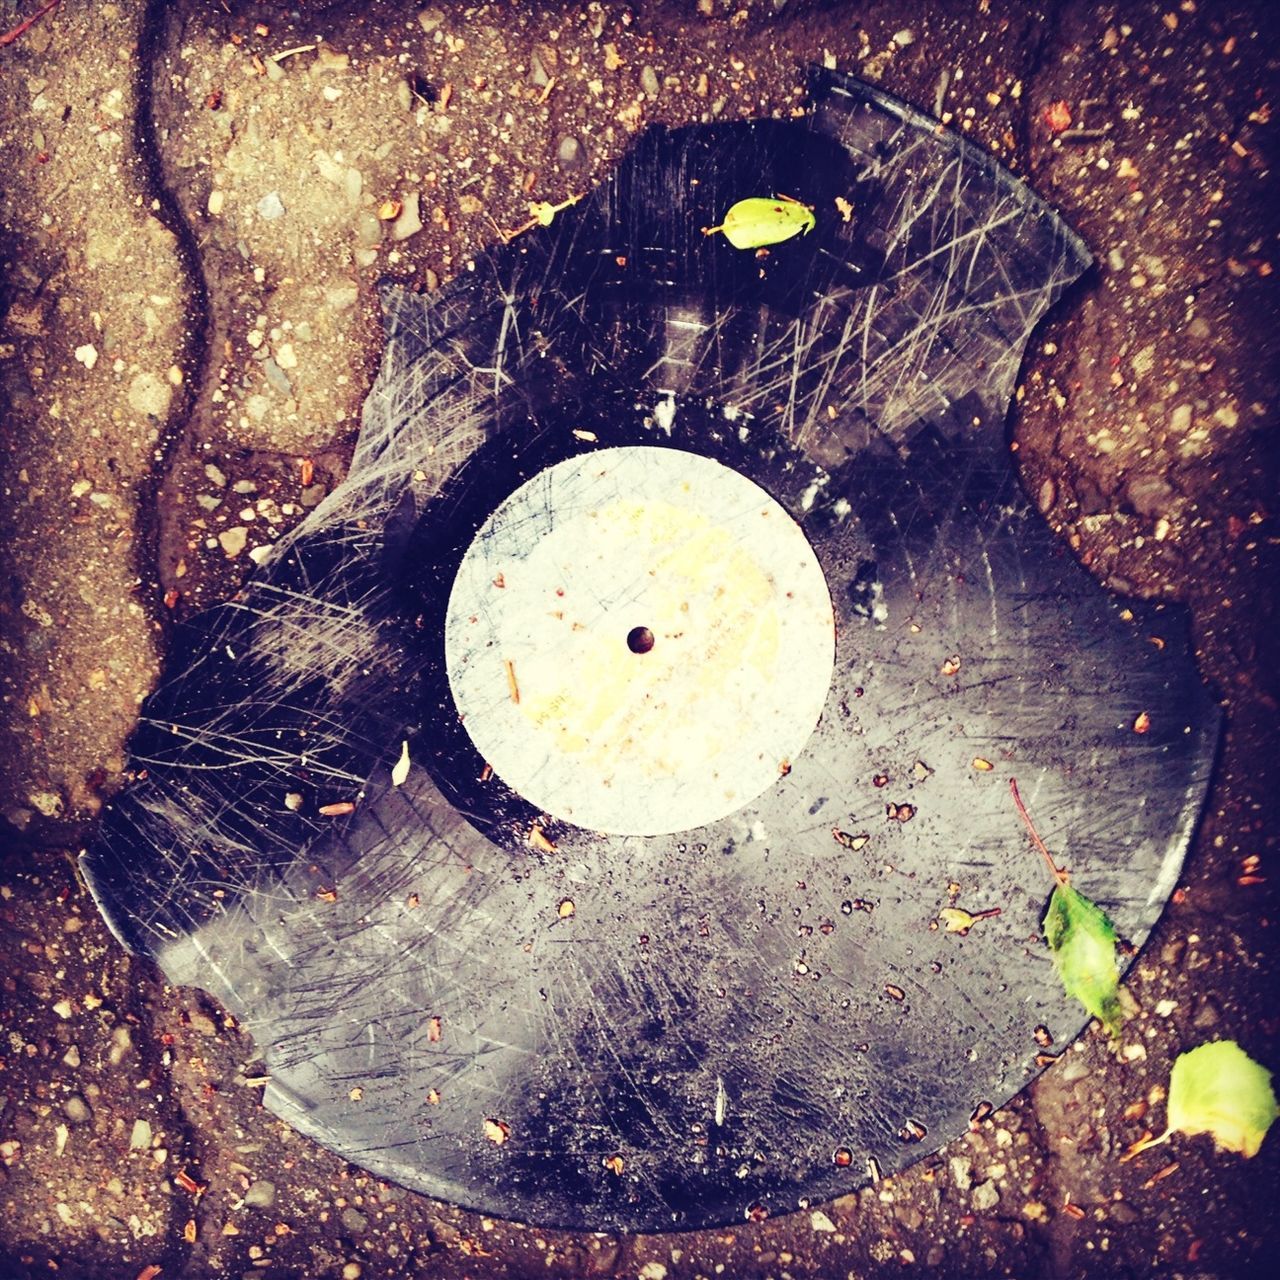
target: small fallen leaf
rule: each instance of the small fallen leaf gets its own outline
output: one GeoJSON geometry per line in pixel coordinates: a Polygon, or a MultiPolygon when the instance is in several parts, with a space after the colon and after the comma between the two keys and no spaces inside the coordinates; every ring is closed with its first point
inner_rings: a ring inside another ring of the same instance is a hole
{"type": "Polygon", "coordinates": [[[853,211],[853,205],[847,200],[839,195],[834,198],[834,203],[844,222],[850,222],[853,211]]]}
{"type": "Polygon", "coordinates": [[[529,206],[530,217],[539,225],[546,227],[551,225],[556,215],[581,200],[583,195],[579,194],[571,196],[559,204],[553,204],[544,201],[532,202],[529,206]]]}
{"type": "Polygon", "coordinates": [[[754,197],[739,201],[729,208],[721,225],[703,228],[703,234],[710,235],[721,231],[732,246],[740,250],[755,249],[784,242],[798,235],[807,234],[817,224],[812,208],[797,201],[785,197],[772,198],[754,197]]]}
{"type": "Polygon", "coordinates": [[[1211,1135],[1219,1148],[1251,1158],[1256,1155],[1265,1136],[1280,1111],[1271,1082],[1272,1073],[1249,1056],[1234,1040],[1222,1040],[1203,1044],[1178,1056],[1170,1075],[1167,1105],[1167,1130],[1157,1138],[1146,1138],[1129,1149],[1132,1156],[1168,1140],[1174,1132],[1211,1135]]]}
{"type": "Polygon", "coordinates": [[[832,828],[833,839],[839,844],[853,851],[861,850],[869,841],[870,837],[867,833],[851,834],[836,828],[832,828]]]}
{"type": "Polygon", "coordinates": [[[996,907],[975,913],[956,907],[947,907],[940,910],[937,918],[947,932],[965,936],[975,923],[983,919],[998,916],[1002,908],[996,907]]]}
{"type": "Polygon", "coordinates": [[[1019,815],[1057,882],[1042,922],[1043,932],[1065,992],[1080,1002],[1088,1012],[1099,1019],[1113,1036],[1118,1036],[1124,1017],[1119,997],[1119,971],[1116,960],[1117,934],[1113,923],[1100,907],[1070,884],[1068,873],[1057,865],[1036,829],[1021,799],[1015,779],[1010,779],[1010,789],[1019,815]]]}
{"type": "Polygon", "coordinates": [[[502,1121],[488,1118],[483,1121],[484,1136],[490,1141],[499,1146],[504,1144],[510,1136],[510,1126],[502,1121]]]}
{"type": "Polygon", "coordinates": [[[319,807],[318,812],[321,816],[331,817],[348,815],[354,811],[356,806],[353,802],[343,801],[324,805],[319,807]]]}
{"type": "Polygon", "coordinates": [[[527,837],[527,843],[533,848],[546,853],[556,853],[558,847],[552,840],[547,837],[540,826],[535,823],[532,827],[527,837]]]}
{"type": "Polygon", "coordinates": [[[402,750],[399,758],[391,772],[392,784],[397,787],[401,786],[408,778],[411,766],[408,741],[404,740],[402,744],[402,750]]]}
{"type": "Polygon", "coordinates": [[[1124,1017],[1118,995],[1119,972],[1115,957],[1117,938],[1114,926],[1104,911],[1070,884],[1060,884],[1055,888],[1043,921],[1044,933],[1065,991],[1102,1022],[1113,1036],[1118,1034],[1124,1017]]]}

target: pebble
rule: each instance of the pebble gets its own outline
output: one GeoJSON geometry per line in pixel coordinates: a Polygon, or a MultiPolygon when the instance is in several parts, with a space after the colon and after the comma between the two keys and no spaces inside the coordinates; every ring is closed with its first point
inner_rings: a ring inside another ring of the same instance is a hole
{"type": "Polygon", "coordinates": [[[539,54],[535,51],[532,55],[529,76],[530,82],[536,87],[545,87],[551,79],[539,54]]]}
{"type": "Polygon", "coordinates": [[[341,1212],[341,1221],[348,1230],[355,1233],[362,1233],[368,1228],[368,1218],[358,1210],[349,1206],[341,1212]]]}
{"type": "Polygon", "coordinates": [[[128,403],[135,412],[162,419],[167,415],[171,403],[173,390],[167,381],[150,372],[141,372],[132,379],[127,394],[128,403]]]}
{"type": "Polygon", "coordinates": [[[586,161],[585,153],[582,145],[577,138],[571,135],[565,135],[560,140],[557,147],[557,159],[563,168],[574,169],[582,167],[586,161]]]}
{"type": "Polygon", "coordinates": [[[261,363],[266,381],[277,391],[284,396],[292,396],[293,390],[292,385],[288,377],[273,358],[269,357],[261,363]]]}
{"type": "Polygon", "coordinates": [[[225,206],[225,192],[219,188],[215,188],[211,190],[207,200],[207,212],[212,216],[217,216],[221,214],[225,206]]]}
{"type": "Polygon", "coordinates": [[[197,494],[195,498],[196,503],[203,510],[210,513],[218,509],[222,504],[222,499],[213,495],[207,494],[197,494]]]}
{"type": "Polygon", "coordinates": [[[150,1123],[145,1119],[140,1118],[135,1121],[130,1136],[130,1148],[136,1150],[144,1150],[150,1147],[152,1140],[152,1129],[150,1123]]]}
{"type": "Polygon", "coordinates": [[[113,1030],[111,1038],[112,1042],[108,1054],[109,1062],[113,1065],[119,1065],[133,1047],[131,1034],[127,1026],[118,1026],[113,1030]]]}
{"type": "Polygon", "coordinates": [[[62,1059],[63,1063],[72,1068],[78,1068],[81,1064],[81,1055],[77,1046],[73,1044],[67,1050],[62,1059]]]}
{"type": "Polygon", "coordinates": [[[660,83],[656,72],[652,66],[646,64],[641,71],[641,88],[650,99],[656,99],[660,91],[660,83]]]}
{"type": "Polygon", "coordinates": [[[62,1107],[64,1114],[74,1124],[85,1124],[92,1118],[92,1111],[83,1097],[77,1093],[73,1093],[64,1100],[62,1107]]]}
{"type": "Polygon", "coordinates": [[[275,1184],[268,1180],[257,1180],[250,1185],[243,1198],[243,1205],[254,1208],[271,1208],[275,1203],[277,1191],[275,1184]]]}
{"type": "Polygon", "coordinates": [[[359,1280],[363,1273],[361,1263],[353,1261],[345,1264],[341,1273],[343,1280],[359,1280]]]}
{"type": "Polygon", "coordinates": [[[1170,416],[1169,423],[1170,430],[1179,433],[1189,431],[1192,424],[1193,412],[1191,404],[1183,404],[1174,408],[1170,416]]]}
{"type": "Polygon", "coordinates": [[[1172,486],[1161,476],[1153,474],[1139,474],[1129,479],[1126,490],[1129,501],[1136,511],[1143,516],[1153,517],[1163,512],[1175,496],[1172,486]]]}
{"type": "Polygon", "coordinates": [[[357,303],[359,294],[357,284],[345,284],[328,288],[325,292],[325,302],[333,311],[341,311],[349,309],[357,303]]]}
{"type": "Polygon", "coordinates": [[[268,221],[279,220],[284,214],[285,208],[278,192],[273,191],[268,193],[259,200],[256,207],[259,216],[268,221]]]}
{"type": "Polygon", "coordinates": [[[318,505],[326,495],[326,487],[324,483],[316,483],[302,490],[300,500],[302,506],[308,508],[318,505]]]}
{"type": "Polygon", "coordinates": [[[362,247],[369,248],[375,247],[381,242],[382,234],[382,224],[372,210],[360,210],[355,219],[354,227],[357,244],[362,247]]]}
{"type": "Polygon", "coordinates": [[[820,1210],[811,1212],[810,1221],[811,1228],[816,1232],[832,1233],[837,1230],[836,1225],[826,1213],[820,1210]]]}
{"type": "Polygon", "coordinates": [[[220,488],[225,488],[227,484],[227,477],[223,471],[214,463],[208,463],[204,468],[204,472],[207,478],[216,486],[220,488]]]}
{"type": "Polygon", "coordinates": [[[952,1179],[959,1191],[968,1191],[972,1185],[972,1161],[967,1157],[955,1156],[950,1158],[950,1167],[952,1179]]]}
{"type": "Polygon", "coordinates": [[[423,31],[429,34],[437,29],[442,23],[444,19],[444,14],[439,8],[431,7],[420,11],[417,16],[423,31]]]}
{"type": "Polygon", "coordinates": [[[234,558],[243,551],[247,542],[248,530],[245,526],[235,526],[219,533],[217,539],[228,559],[234,558]]]}
{"type": "Polygon", "coordinates": [[[971,1198],[971,1202],[974,1209],[979,1212],[984,1212],[992,1210],[998,1205],[1000,1198],[999,1192],[993,1181],[986,1181],[974,1187],[971,1198]]]}
{"type": "Polygon", "coordinates": [[[417,191],[402,193],[402,208],[391,228],[392,239],[402,241],[414,235],[423,228],[420,213],[420,197],[417,191]]]}
{"type": "Polygon", "coordinates": [[[93,344],[84,344],[76,348],[74,352],[75,359],[84,365],[86,369],[91,370],[95,367],[99,357],[99,353],[93,344]]]}

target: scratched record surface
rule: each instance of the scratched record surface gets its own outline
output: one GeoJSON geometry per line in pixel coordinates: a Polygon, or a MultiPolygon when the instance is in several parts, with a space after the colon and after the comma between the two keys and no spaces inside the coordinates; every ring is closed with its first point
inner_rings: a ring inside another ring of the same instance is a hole
{"type": "Polygon", "coordinates": [[[1083,571],[1028,504],[1011,466],[1004,421],[1024,345],[1041,314],[1088,265],[1087,251],[1051,210],[981,152],[873,88],[823,73],[806,118],[646,132],[608,180],[555,220],[491,251],[435,298],[386,290],[387,346],[347,480],[274,552],[236,598],[183,624],[131,745],[131,775],[83,864],[112,928],[176,982],[204,987],[243,1020],[268,1065],[265,1105],[299,1130],[376,1173],[468,1207],[548,1225],[639,1230],[724,1223],[835,1196],[955,1139],[980,1104],[1002,1105],[1035,1074],[1045,1028],[1061,1048],[1086,1021],[1060,990],[1038,927],[1051,885],[1010,804],[1014,776],[1051,847],[1135,946],[1144,943],[1174,883],[1208,784],[1219,718],[1191,660],[1184,614],[1110,596],[1083,571]],[[814,206],[816,227],[757,256],[704,233],[739,198],[776,192],[814,206]],[[932,924],[947,905],[999,912],[960,937],[932,924]]]}

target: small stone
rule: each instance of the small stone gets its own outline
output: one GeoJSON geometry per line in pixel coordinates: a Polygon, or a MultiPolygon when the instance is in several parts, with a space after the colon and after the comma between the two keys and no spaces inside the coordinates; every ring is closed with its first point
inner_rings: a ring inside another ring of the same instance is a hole
{"type": "Polygon", "coordinates": [[[968,1191],[972,1185],[972,1162],[970,1158],[961,1156],[953,1156],[950,1160],[950,1167],[952,1180],[959,1191],[968,1191]]]}
{"type": "Polygon", "coordinates": [[[80,1052],[77,1046],[73,1044],[67,1050],[62,1059],[64,1064],[74,1069],[79,1067],[82,1061],[80,1052]]]}
{"type": "Polygon", "coordinates": [[[1111,270],[1117,273],[1125,269],[1126,263],[1124,256],[1119,249],[1113,247],[1108,252],[1107,258],[1108,266],[1111,270]]]}
{"type": "Polygon", "coordinates": [[[585,163],[586,159],[584,150],[579,140],[571,135],[565,135],[560,140],[557,147],[557,159],[561,166],[567,169],[576,169],[582,167],[585,163]]]}
{"type": "Polygon", "coordinates": [[[112,1033],[112,1042],[108,1054],[108,1060],[113,1065],[119,1065],[131,1050],[133,1046],[131,1034],[127,1026],[117,1026],[112,1033]]]}
{"type": "Polygon", "coordinates": [[[218,1028],[214,1020],[204,1013],[198,1011],[189,1015],[189,1021],[192,1029],[205,1036],[212,1037],[218,1035],[218,1028]]]}
{"type": "Polygon", "coordinates": [[[1136,1210],[1130,1205],[1123,1201],[1113,1202],[1108,1211],[1108,1216],[1114,1222],[1122,1226],[1131,1225],[1137,1221],[1139,1216],[1136,1210]]]}
{"type": "Polygon", "coordinates": [[[417,16],[422,30],[428,34],[435,31],[442,23],[444,19],[444,14],[439,8],[431,7],[420,11],[417,16]]]}
{"type": "Polygon", "coordinates": [[[69,1019],[74,1011],[71,1002],[64,997],[52,1005],[53,1012],[60,1018],[64,1020],[69,1019]]]}
{"type": "Polygon", "coordinates": [[[243,1204],[248,1207],[255,1208],[271,1208],[275,1203],[277,1191],[275,1184],[268,1180],[258,1180],[253,1182],[246,1192],[243,1198],[243,1204]]]}
{"type": "Polygon", "coordinates": [[[293,393],[292,385],[289,379],[274,358],[269,357],[262,362],[263,373],[269,385],[278,392],[287,397],[291,397],[293,393]]]}
{"type": "Polygon", "coordinates": [[[985,1181],[974,1187],[972,1192],[971,1201],[973,1208],[979,1212],[987,1212],[994,1209],[998,1205],[1000,1198],[999,1192],[993,1181],[985,1181]]]}
{"type": "Polygon", "coordinates": [[[345,1264],[342,1271],[342,1280],[359,1280],[363,1273],[361,1263],[353,1261],[345,1264]]]}
{"type": "Polygon", "coordinates": [[[279,220],[284,214],[285,208],[278,192],[273,191],[268,193],[257,202],[256,209],[260,217],[268,221],[279,220]]]}
{"type": "Polygon", "coordinates": [[[335,311],[344,311],[355,305],[359,295],[358,286],[353,283],[329,287],[325,292],[325,301],[330,308],[335,311]]]}
{"type": "Polygon", "coordinates": [[[236,526],[225,530],[218,534],[218,541],[228,559],[234,558],[244,550],[248,536],[248,529],[243,526],[236,526]]]}
{"type": "Polygon", "coordinates": [[[1084,1078],[1089,1074],[1089,1068],[1082,1055],[1076,1054],[1064,1055],[1065,1059],[1054,1070],[1059,1083],[1072,1084],[1084,1078]]]}
{"type": "Polygon", "coordinates": [[[203,470],[207,478],[216,486],[220,488],[225,488],[227,484],[227,478],[224,472],[214,463],[208,463],[203,470]]]}
{"type": "Polygon", "coordinates": [[[281,369],[295,369],[298,364],[296,352],[292,343],[284,342],[276,346],[274,352],[274,358],[281,369]]]}
{"type": "Polygon", "coordinates": [[[368,1220],[366,1216],[355,1208],[349,1206],[341,1212],[341,1221],[348,1230],[354,1233],[362,1233],[368,1228],[368,1220]]]}
{"type": "Polygon", "coordinates": [[[910,29],[904,28],[897,31],[892,37],[893,43],[900,48],[904,48],[908,47],[915,42],[915,33],[910,29]]]}
{"type": "Polygon", "coordinates": [[[197,494],[195,500],[198,506],[205,511],[211,513],[219,508],[222,504],[222,499],[216,496],[209,494],[197,494]]]}
{"type": "Polygon", "coordinates": [[[810,1216],[811,1229],[816,1232],[831,1233],[837,1230],[836,1225],[826,1213],[820,1210],[814,1210],[810,1216]]]}
{"type": "Polygon", "coordinates": [[[1189,431],[1192,425],[1193,413],[1191,404],[1183,404],[1174,408],[1170,416],[1169,425],[1171,431],[1181,433],[1189,431]]]}
{"type": "Polygon", "coordinates": [[[530,81],[535,87],[544,88],[551,79],[539,54],[535,51],[532,55],[529,76],[530,81]]]}
{"type": "Polygon", "coordinates": [[[392,238],[397,241],[402,241],[414,235],[423,228],[420,213],[420,197],[417,191],[401,193],[402,205],[401,211],[393,223],[391,229],[392,238]]]}
{"type": "Polygon", "coordinates": [[[308,508],[316,506],[325,498],[327,490],[324,483],[319,482],[301,490],[300,501],[302,506],[308,508]]]}
{"type": "Polygon", "coordinates": [[[150,1123],[145,1119],[140,1118],[135,1121],[130,1136],[130,1148],[136,1150],[144,1150],[150,1147],[152,1142],[152,1129],[150,1123]]]}
{"type": "Polygon", "coordinates": [[[212,216],[217,216],[222,213],[225,205],[225,192],[219,188],[215,188],[210,191],[206,206],[208,214],[212,216]]]}
{"type": "Polygon", "coordinates": [[[1149,517],[1154,517],[1162,513],[1175,496],[1172,486],[1161,476],[1153,474],[1144,474],[1131,477],[1126,486],[1126,492],[1130,503],[1138,514],[1149,517]]]}
{"type": "Polygon", "coordinates": [[[84,344],[76,348],[74,352],[74,358],[89,370],[94,368],[99,358],[99,354],[94,344],[84,344]]]}
{"type": "Polygon", "coordinates": [[[660,91],[660,83],[656,72],[652,66],[646,64],[642,69],[640,78],[642,91],[651,99],[656,99],[660,91]]]}
{"type": "Polygon", "coordinates": [[[64,1100],[62,1107],[64,1114],[74,1124],[84,1124],[91,1120],[92,1114],[90,1107],[82,1096],[77,1093],[72,1093],[64,1100]]]}
{"type": "Polygon", "coordinates": [[[157,418],[162,418],[167,415],[172,399],[173,389],[167,381],[149,372],[142,372],[135,376],[131,381],[127,395],[128,402],[135,412],[157,418]]]}
{"type": "Polygon", "coordinates": [[[1201,1003],[1193,1017],[1192,1022],[1193,1027],[1198,1030],[1206,1030],[1217,1026],[1220,1021],[1220,1014],[1216,1005],[1211,999],[1205,998],[1201,1003]]]}
{"type": "Polygon", "coordinates": [[[923,1225],[924,1215],[915,1205],[907,1204],[900,1204],[895,1207],[894,1214],[899,1223],[908,1229],[913,1231],[917,1230],[923,1225]]]}

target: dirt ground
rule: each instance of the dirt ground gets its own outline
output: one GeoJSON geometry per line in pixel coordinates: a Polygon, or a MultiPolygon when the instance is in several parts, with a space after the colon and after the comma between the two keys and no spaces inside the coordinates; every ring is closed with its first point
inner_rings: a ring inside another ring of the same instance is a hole
{"type": "MultiPolygon", "coordinates": [[[[791,0],[552,3],[322,4],[202,0],[65,0],[0,50],[0,946],[0,1156],[0,1276],[633,1276],[644,1278],[932,1275],[1231,1277],[1271,1273],[1280,1138],[1249,1162],[1184,1137],[1124,1164],[1125,1147],[1160,1122],[1171,1059],[1200,1040],[1233,1036],[1261,1061],[1280,1067],[1272,938],[1280,806],[1277,481],[1276,104],[1280,17],[1269,1],[1025,4],[1010,0],[828,4],[791,0]],[[1194,611],[1198,658],[1228,712],[1226,737],[1206,815],[1172,904],[1128,981],[1140,1008],[1117,1051],[1095,1029],[1014,1102],[904,1174],[812,1211],[723,1230],[649,1237],[573,1236],[482,1218],[382,1183],[295,1135],[260,1108],[253,1046],[223,1011],[121,951],[78,880],[73,859],[123,770],[125,743],[174,619],[230,594],[264,548],[341,479],[382,342],[373,283],[387,274],[429,291],[467,267],[469,255],[526,219],[529,200],[558,201],[593,184],[646,125],[790,114],[802,103],[805,66],[823,61],[882,84],[982,143],[1060,210],[1091,246],[1098,265],[1036,335],[1010,423],[1027,487],[1053,527],[1098,578],[1119,592],[1184,600],[1194,611]]],[[[37,12],[36,0],[0,0],[0,30],[37,12]]]]}

